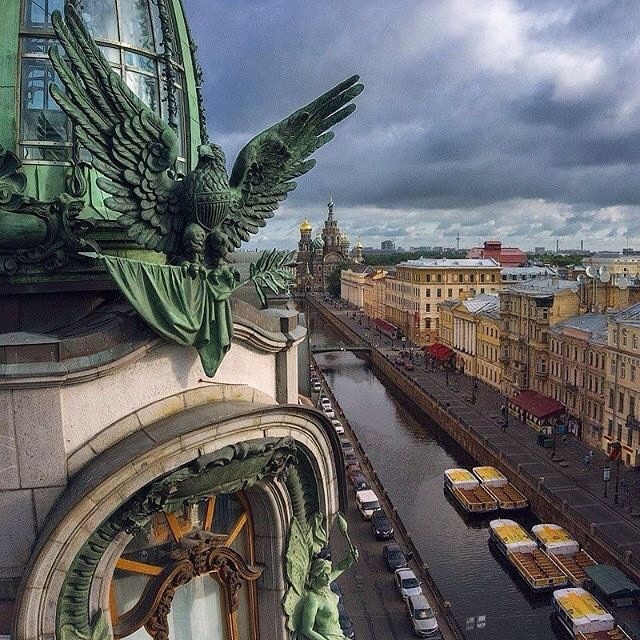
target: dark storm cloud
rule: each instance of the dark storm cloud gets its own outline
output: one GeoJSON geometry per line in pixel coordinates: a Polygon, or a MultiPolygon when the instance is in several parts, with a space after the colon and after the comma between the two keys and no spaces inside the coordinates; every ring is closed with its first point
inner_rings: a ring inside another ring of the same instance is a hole
{"type": "Polygon", "coordinates": [[[634,0],[445,0],[384,2],[376,0],[326,0],[321,3],[256,0],[184,0],[206,79],[204,91],[211,137],[224,146],[230,164],[248,139],[356,71],[366,84],[355,114],[335,128],[336,139],[316,154],[318,166],[298,180],[299,186],[260,235],[261,240],[290,245],[297,240],[297,225],[306,214],[319,229],[326,214],[325,202],[331,193],[342,228],[368,245],[395,234],[399,244],[447,244],[457,231],[474,243],[486,233],[529,248],[541,238],[582,236],[588,245],[619,248],[626,234],[640,236],[637,226],[640,198],[640,4],[634,0]]]}

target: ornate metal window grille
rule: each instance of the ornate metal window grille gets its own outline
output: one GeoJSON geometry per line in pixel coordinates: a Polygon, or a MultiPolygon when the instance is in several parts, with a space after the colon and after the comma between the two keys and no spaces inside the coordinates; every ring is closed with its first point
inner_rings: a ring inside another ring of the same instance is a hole
{"type": "Polygon", "coordinates": [[[131,539],[116,562],[110,588],[110,612],[115,638],[166,640],[182,640],[193,637],[208,637],[235,640],[247,638],[257,640],[255,579],[261,574],[255,568],[253,532],[248,504],[242,493],[217,495],[192,504],[186,504],[174,511],[157,513],[146,526],[131,539]]]}

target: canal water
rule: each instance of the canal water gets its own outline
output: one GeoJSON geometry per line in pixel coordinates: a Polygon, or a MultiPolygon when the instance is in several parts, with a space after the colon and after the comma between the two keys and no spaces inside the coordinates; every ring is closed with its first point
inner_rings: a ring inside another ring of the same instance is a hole
{"type": "MultiPolygon", "coordinates": [[[[551,594],[531,595],[489,542],[488,519],[469,519],[443,491],[443,471],[452,467],[471,467],[478,463],[432,422],[419,417],[376,378],[364,359],[347,352],[317,354],[316,359],[340,405],[377,471],[382,482],[421,555],[443,594],[452,604],[453,612],[469,639],[514,640],[549,640],[560,638],[551,628],[551,594]]],[[[310,342],[319,346],[341,344],[342,340],[313,313],[307,316],[310,329],[310,342]]],[[[511,516],[529,530],[538,521],[528,512],[511,516]]]]}

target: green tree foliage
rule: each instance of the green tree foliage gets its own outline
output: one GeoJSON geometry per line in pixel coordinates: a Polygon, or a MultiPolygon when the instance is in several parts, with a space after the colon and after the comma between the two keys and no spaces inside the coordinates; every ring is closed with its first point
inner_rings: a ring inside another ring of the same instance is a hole
{"type": "Polygon", "coordinates": [[[341,271],[347,269],[353,265],[348,262],[341,262],[327,277],[327,285],[326,289],[329,294],[334,297],[339,298],[341,290],[340,279],[341,271]]]}

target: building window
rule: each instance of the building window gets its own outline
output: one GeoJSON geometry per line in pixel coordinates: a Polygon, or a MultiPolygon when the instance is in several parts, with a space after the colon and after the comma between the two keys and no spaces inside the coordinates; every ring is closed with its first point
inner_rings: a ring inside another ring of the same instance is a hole
{"type": "Polygon", "coordinates": [[[628,334],[628,333],[627,329],[623,329],[622,332],[622,346],[625,347],[627,346],[628,334]]]}
{"type": "Polygon", "coordinates": [[[638,335],[634,333],[632,336],[632,347],[634,350],[638,350],[638,335]]]}
{"type": "Polygon", "coordinates": [[[431,310],[431,306],[428,302],[425,306],[425,311],[426,313],[430,313],[431,310]]]}
{"type": "Polygon", "coordinates": [[[610,437],[612,437],[613,433],[613,420],[609,419],[608,421],[607,430],[607,435],[610,437]]]}
{"type": "Polygon", "coordinates": [[[448,288],[448,298],[452,298],[453,297],[452,288],[448,288]]]}
{"type": "Polygon", "coordinates": [[[480,275],[480,282],[484,283],[485,281],[485,274],[483,273],[481,274],[480,275]]]}
{"type": "MultiPolygon", "coordinates": [[[[112,68],[123,77],[131,90],[151,109],[167,121],[168,115],[163,63],[158,56],[163,53],[161,19],[157,1],[145,0],[84,0],[80,3],[80,14],[112,68]]],[[[21,48],[20,125],[19,140],[22,156],[25,161],[68,162],[73,144],[71,126],[64,113],[49,95],[48,86],[53,82],[60,85],[48,57],[48,48],[56,43],[51,24],[51,12],[63,9],[64,0],[23,0],[21,48]]],[[[184,172],[186,168],[185,102],[183,96],[184,76],[178,50],[171,65],[175,80],[172,90],[177,108],[176,123],[179,146],[177,169],[184,172]]]]}
{"type": "Polygon", "coordinates": [[[442,289],[438,288],[436,291],[436,296],[437,298],[441,298],[442,296],[442,289]]]}
{"type": "Polygon", "coordinates": [[[623,361],[621,361],[620,366],[620,376],[623,380],[625,378],[626,374],[626,363],[623,361]]]}
{"type": "Polygon", "coordinates": [[[613,409],[614,405],[614,390],[612,389],[609,390],[608,403],[608,407],[611,409],[613,409]]]}
{"type": "Polygon", "coordinates": [[[619,392],[618,403],[618,412],[622,413],[624,410],[624,394],[623,392],[619,392]]]}
{"type": "Polygon", "coordinates": [[[157,636],[145,633],[144,626],[156,630],[157,624],[162,626],[157,637],[167,637],[171,640],[180,640],[197,636],[234,640],[254,638],[256,632],[255,589],[253,579],[243,580],[239,592],[238,609],[234,612],[229,610],[225,590],[233,586],[225,584],[225,576],[217,572],[210,553],[250,567],[255,563],[250,512],[244,494],[238,493],[206,498],[192,505],[185,504],[157,514],[131,539],[117,561],[111,583],[110,612],[115,637],[148,638],[157,636]],[[185,551],[198,552],[198,544],[202,549],[202,558],[195,552],[193,578],[173,584],[169,577],[173,567],[185,562],[185,551]],[[174,592],[166,620],[162,614],[163,594],[170,589],[174,592]]]}

